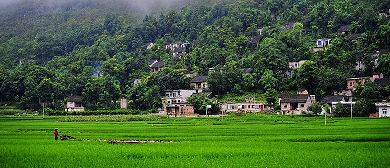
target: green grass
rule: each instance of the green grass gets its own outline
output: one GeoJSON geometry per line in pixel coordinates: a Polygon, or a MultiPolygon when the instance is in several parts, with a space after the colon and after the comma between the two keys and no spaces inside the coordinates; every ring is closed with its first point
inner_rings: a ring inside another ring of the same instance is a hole
{"type": "Polygon", "coordinates": [[[323,118],[317,117],[310,118],[298,117],[254,114],[247,116],[230,116],[222,118],[175,118],[144,116],[49,116],[42,119],[42,116],[30,116],[26,117],[0,116],[0,167],[388,167],[390,151],[390,119],[384,118],[353,118],[338,118],[328,119],[328,125],[324,125],[323,118]],[[134,140],[171,140],[179,142],[171,143],[121,144],[114,145],[106,142],[93,141],[102,139],[107,140],[113,139],[134,140]],[[80,140],[87,139],[91,141],[54,141],[54,128],[58,128],[61,135],[71,135],[80,140]],[[140,119],[135,121],[129,118],[140,119]]]}

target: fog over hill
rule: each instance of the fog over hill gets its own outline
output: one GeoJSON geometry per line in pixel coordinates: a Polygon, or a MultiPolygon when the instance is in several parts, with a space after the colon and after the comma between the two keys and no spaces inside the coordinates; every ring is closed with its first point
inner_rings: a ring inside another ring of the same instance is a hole
{"type": "Polygon", "coordinates": [[[204,2],[209,2],[222,1],[220,0],[1,0],[0,5],[1,13],[20,11],[21,8],[24,7],[23,9],[38,10],[40,8],[49,11],[60,7],[64,7],[74,9],[89,7],[94,7],[109,8],[119,10],[127,9],[130,12],[137,12],[143,14],[143,15],[157,14],[168,9],[182,6],[183,5],[199,3],[204,2]],[[37,9],[29,9],[29,7],[34,7],[39,5],[39,8],[37,9]]]}
{"type": "Polygon", "coordinates": [[[57,25],[68,21],[68,19],[76,19],[81,26],[99,21],[101,22],[105,15],[114,13],[126,18],[121,21],[133,22],[136,21],[142,21],[145,15],[159,16],[162,13],[164,13],[171,9],[177,9],[187,5],[196,5],[200,3],[213,3],[219,1],[236,1],[234,0],[0,0],[0,35],[3,34],[6,38],[16,35],[23,35],[31,33],[32,30],[37,30],[41,32],[50,25],[57,25]]]}

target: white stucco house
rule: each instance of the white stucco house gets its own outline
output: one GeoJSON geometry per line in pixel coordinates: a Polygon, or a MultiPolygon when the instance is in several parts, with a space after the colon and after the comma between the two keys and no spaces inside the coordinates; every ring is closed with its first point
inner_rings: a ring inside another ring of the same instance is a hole
{"type": "Polygon", "coordinates": [[[382,102],[378,103],[375,103],[376,107],[380,110],[378,111],[379,113],[379,117],[390,117],[390,103],[387,103],[382,102]]]}

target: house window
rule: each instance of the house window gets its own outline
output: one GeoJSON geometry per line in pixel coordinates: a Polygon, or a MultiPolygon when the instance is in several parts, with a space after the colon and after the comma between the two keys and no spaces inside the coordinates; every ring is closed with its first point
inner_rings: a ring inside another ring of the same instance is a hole
{"type": "Polygon", "coordinates": [[[387,109],[385,108],[382,109],[382,114],[387,115],[387,109]]]}
{"type": "Polygon", "coordinates": [[[349,86],[353,86],[353,82],[348,83],[351,85],[349,86]]]}
{"type": "Polygon", "coordinates": [[[169,102],[168,100],[168,104],[171,104],[170,100],[169,102]]]}
{"type": "Polygon", "coordinates": [[[203,84],[203,88],[206,88],[206,84],[203,84]]]}
{"type": "Polygon", "coordinates": [[[284,109],[285,108],[289,107],[286,105],[288,104],[284,105],[284,109]]]}
{"type": "Polygon", "coordinates": [[[179,103],[182,101],[178,100],[176,101],[179,103]]]}
{"type": "Polygon", "coordinates": [[[299,106],[304,107],[304,104],[302,104],[299,106]]]}
{"type": "Polygon", "coordinates": [[[318,41],[317,44],[320,46],[322,46],[322,41],[318,41]]]}
{"type": "Polygon", "coordinates": [[[178,95],[181,95],[181,93],[182,92],[178,91],[178,95]]]}

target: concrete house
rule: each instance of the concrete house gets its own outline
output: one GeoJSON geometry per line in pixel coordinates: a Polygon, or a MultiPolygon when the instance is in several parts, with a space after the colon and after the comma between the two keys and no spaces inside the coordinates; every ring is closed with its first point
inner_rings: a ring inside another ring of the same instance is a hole
{"type": "Polygon", "coordinates": [[[366,79],[370,79],[369,80],[380,85],[386,84],[386,81],[389,80],[390,80],[389,78],[383,78],[383,73],[377,72],[375,73],[373,73],[372,77],[367,77],[349,78],[347,80],[347,89],[355,89],[356,85],[360,82],[362,84],[364,84],[366,80],[366,79]]]}
{"type": "Polygon", "coordinates": [[[365,81],[365,78],[364,77],[360,77],[358,78],[348,78],[347,81],[347,89],[354,89],[359,82],[361,82],[363,85],[365,81]]]}
{"type": "Polygon", "coordinates": [[[151,72],[157,72],[161,71],[162,67],[163,69],[165,65],[165,63],[161,61],[159,62],[157,62],[153,64],[149,67],[151,67],[151,72]]]}
{"type": "Polygon", "coordinates": [[[165,97],[163,101],[164,114],[172,116],[190,115],[194,115],[194,111],[193,107],[188,105],[187,102],[187,98],[188,98],[195,93],[196,93],[196,90],[170,90],[165,92],[165,97]]]}
{"type": "Polygon", "coordinates": [[[153,48],[154,47],[154,43],[148,43],[147,42],[146,47],[148,50],[153,48]]]}
{"type": "Polygon", "coordinates": [[[286,75],[290,76],[294,74],[294,69],[298,69],[307,61],[305,60],[301,60],[297,62],[289,62],[289,67],[286,72],[286,75]]]}
{"type": "Polygon", "coordinates": [[[82,102],[84,98],[81,96],[70,96],[69,98],[68,96],[67,102],[65,106],[65,111],[84,111],[85,109],[85,107],[84,107],[82,102]]]}
{"type": "Polygon", "coordinates": [[[182,54],[185,54],[186,52],[186,48],[184,47],[177,47],[179,48],[175,48],[173,52],[173,56],[177,58],[182,59],[182,54]]]}
{"type": "Polygon", "coordinates": [[[281,110],[283,115],[290,114],[302,114],[303,111],[307,111],[310,106],[315,103],[315,95],[303,94],[301,93],[307,93],[307,91],[305,92],[301,91],[297,93],[299,94],[294,95],[286,94],[282,94],[280,98],[279,99],[279,105],[281,106],[281,110]]]}
{"type": "Polygon", "coordinates": [[[262,112],[272,110],[263,103],[261,102],[255,102],[249,103],[251,102],[246,102],[244,103],[225,103],[221,105],[221,110],[227,112],[225,113],[238,112],[253,112],[257,113],[258,112],[262,112]]]}
{"type": "Polygon", "coordinates": [[[202,92],[203,90],[208,88],[207,81],[207,77],[209,76],[198,76],[194,78],[193,78],[191,82],[191,87],[192,85],[197,92],[198,93],[202,92]]]}
{"type": "MultiPolygon", "coordinates": [[[[329,105],[330,112],[332,112],[335,106],[335,104],[343,102],[345,102],[344,96],[340,95],[332,95],[330,96],[326,96],[322,99],[321,103],[322,105],[327,104],[329,105]]],[[[325,109],[323,107],[322,113],[325,113],[325,109]]]]}
{"type": "Polygon", "coordinates": [[[390,117],[390,103],[380,102],[379,103],[375,103],[376,106],[379,110],[379,112],[378,116],[381,117],[390,117]]]}
{"type": "Polygon", "coordinates": [[[137,80],[136,78],[133,82],[133,86],[134,85],[142,83],[142,79],[137,78],[137,80]]]}
{"type": "Polygon", "coordinates": [[[325,50],[328,45],[331,45],[331,39],[325,38],[321,39],[317,39],[316,42],[316,47],[315,47],[311,49],[315,52],[325,50]]]}

